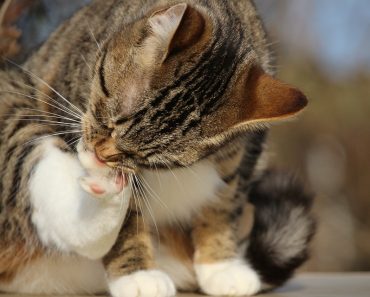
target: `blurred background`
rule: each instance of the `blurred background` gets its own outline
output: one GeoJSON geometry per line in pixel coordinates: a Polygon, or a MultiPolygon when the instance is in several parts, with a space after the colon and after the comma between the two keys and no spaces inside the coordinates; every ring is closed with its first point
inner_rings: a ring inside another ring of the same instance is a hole
{"type": "MultiPolygon", "coordinates": [[[[310,104],[306,112],[296,121],[273,127],[269,147],[272,163],[280,167],[292,170],[304,178],[317,195],[315,207],[315,213],[320,222],[318,233],[313,244],[311,261],[303,268],[310,271],[353,271],[370,270],[370,89],[370,0],[347,1],[327,0],[255,0],[271,38],[271,46],[276,55],[276,68],[279,78],[298,87],[306,93],[310,100],[310,104]]],[[[0,18],[0,56],[6,56],[20,63],[47,38],[57,25],[91,0],[0,0],[3,7],[0,18]]]]}

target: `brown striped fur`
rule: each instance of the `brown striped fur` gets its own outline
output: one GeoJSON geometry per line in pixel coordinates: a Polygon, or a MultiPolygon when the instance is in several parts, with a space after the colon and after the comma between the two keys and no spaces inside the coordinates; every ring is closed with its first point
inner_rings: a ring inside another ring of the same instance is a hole
{"type": "MultiPolygon", "coordinates": [[[[197,263],[210,263],[231,258],[236,255],[240,239],[238,233],[240,221],[246,205],[246,190],[256,175],[255,166],[260,155],[268,122],[296,114],[308,103],[302,93],[274,79],[266,34],[252,1],[194,0],[175,1],[171,0],[95,0],[62,25],[39,50],[23,65],[32,75],[18,70],[1,73],[0,88],[1,103],[0,116],[1,135],[0,156],[1,172],[0,229],[2,233],[0,248],[0,280],[10,278],[20,266],[36,257],[43,251],[32,227],[27,188],[27,180],[37,159],[37,143],[30,140],[55,132],[70,130],[62,125],[49,126],[42,123],[44,113],[30,110],[34,109],[69,117],[68,113],[56,108],[53,99],[66,108],[72,108],[56,94],[56,90],[83,111],[84,144],[112,167],[122,167],[128,172],[136,172],[142,169],[158,168],[163,169],[189,166],[205,158],[213,163],[226,185],[218,194],[221,200],[199,211],[192,221],[191,246],[173,230],[162,232],[163,241],[176,249],[183,241],[186,248],[175,252],[180,261],[189,261],[187,255],[195,251],[197,263]],[[186,3],[186,9],[179,25],[167,44],[157,45],[153,40],[153,33],[148,23],[151,18],[161,15],[178,3],[186,3]],[[19,120],[20,116],[28,117],[24,124],[19,120]]],[[[148,269],[154,266],[150,227],[145,225],[141,219],[141,213],[133,207],[114,247],[104,260],[109,277],[122,276],[141,269],[148,269]]],[[[68,142],[79,134],[61,135],[62,143],[68,142]]]]}

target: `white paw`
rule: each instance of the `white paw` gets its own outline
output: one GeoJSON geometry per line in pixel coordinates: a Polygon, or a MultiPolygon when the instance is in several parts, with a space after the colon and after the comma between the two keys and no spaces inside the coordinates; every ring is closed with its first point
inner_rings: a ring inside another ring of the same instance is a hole
{"type": "Polygon", "coordinates": [[[125,187],[127,186],[127,182],[124,175],[119,175],[115,177],[111,176],[89,175],[91,176],[81,177],[79,180],[80,185],[84,190],[92,196],[98,198],[103,199],[107,199],[113,197],[118,194],[122,192],[125,187]]]}
{"type": "Polygon", "coordinates": [[[159,270],[147,270],[149,271],[142,270],[127,276],[122,277],[117,279],[110,282],[109,285],[110,292],[113,297],[168,297],[175,296],[176,292],[175,286],[173,282],[168,275],[163,272],[159,270]]]}
{"type": "Polygon", "coordinates": [[[109,167],[104,163],[99,160],[96,156],[95,153],[84,149],[82,142],[81,140],[77,145],[78,157],[81,164],[87,172],[87,176],[82,177],[78,180],[83,190],[88,193],[92,196],[96,198],[105,199],[111,198],[122,192],[127,186],[127,182],[126,175],[122,173],[115,173],[113,169],[109,167]]]}
{"type": "Polygon", "coordinates": [[[77,145],[78,158],[82,166],[88,171],[98,172],[102,175],[107,175],[110,173],[111,169],[103,162],[98,159],[96,155],[93,151],[87,150],[84,147],[83,142],[81,139],[77,145]]]}
{"type": "Polygon", "coordinates": [[[261,282],[257,273],[252,269],[243,261],[239,259],[235,259],[227,261],[219,262],[212,264],[199,264],[195,265],[195,269],[199,285],[203,292],[209,295],[226,296],[249,296],[257,294],[261,288],[261,282]]]}

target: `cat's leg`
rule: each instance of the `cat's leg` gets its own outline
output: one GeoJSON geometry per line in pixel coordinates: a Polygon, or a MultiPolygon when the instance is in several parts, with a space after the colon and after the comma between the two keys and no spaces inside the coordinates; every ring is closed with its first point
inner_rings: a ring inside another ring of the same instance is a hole
{"type": "Polygon", "coordinates": [[[219,201],[203,210],[197,217],[194,222],[192,235],[195,249],[194,262],[194,267],[199,285],[203,292],[210,295],[217,295],[248,296],[256,294],[261,288],[261,282],[258,275],[246,261],[239,251],[237,233],[237,226],[241,204],[235,193],[238,179],[236,175],[233,180],[228,183],[220,194],[219,201]]]}
{"type": "Polygon", "coordinates": [[[113,297],[166,297],[173,296],[177,293],[173,282],[167,274],[155,268],[153,258],[153,254],[151,236],[149,228],[145,223],[141,213],[137,211],[135,205],[129,212],[128,216],[116,242],[109,254],[104,257],[103,261],[108,277],[108,283],[110,291],[113,297]]]}
{"type": "Polygon", "coordinates": [[[34,170],[29,182],[31,203],[33,211],[32,221],[42,242],[45,246],[55,248],[65,252],[74,252],[91,259],[97,259],[103,257],[115,243],[129,204],[130,190],[126,186],[122,192],[123,182],[113,183],[102,174],[98,179],[99,173],[88,176],[86,180],[81,181],[87,185],[91,185],[91,178],[99,181],[98,186],[105,191],[103,196],[93,192],[98,188],[91,187],[91,192],[85,190],[81,187],[79,179],[86,174],[76,155],[65,151],[62,142],[55,138],[44,141],[40,144],[42,151],[40,159],[34,170]]]}
{"type": "MultiPolygon", "coordinates": [[[[175,295],[176,290],[172,280],[163,272],[154,267],[152,244],[151,240],[150,227],[145,224],[145,219],[139,210],[142,206],[143,201],[137,200],[141,197],[135,197],[136,200],[130,202],[131,205],[124,223],[115,244],[109,252],[103,259],[103,263],[107,274],[109,290],[113,297],[138,297],[142,296],[149,297],[167,297],[175,295]]],[[[86,150],[80,142],[78,148],[80,162],[88,172],[99,172],[104,171],[106,167],[99,161],[94,153],[86,150]]],[[[101,186],[101,181],[93,176],[82,179],[80,184],[89,192],[101,192],[95,188],[101,186]]]]}

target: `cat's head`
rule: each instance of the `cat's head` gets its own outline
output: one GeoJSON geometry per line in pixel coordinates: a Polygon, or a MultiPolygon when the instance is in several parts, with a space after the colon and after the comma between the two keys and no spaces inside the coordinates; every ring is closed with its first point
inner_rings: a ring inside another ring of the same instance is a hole
{"type": "Polygon", "coordinates": [[[107,40],[97,58],[88,109],[84,117],[84,142],[87,148],[94,150],[99,158],[114,167],[121,166],[129,170],[145,167],[161,167],[188,166],[218,149],[233,137],[240,135],[261,124],[290,117],[302,110],[308,104],[305,96],[298,90],[282,83],[264,72],[262,65],[261,48],[257,49],[253,37],[259,34],[251,30],[263,30],[258,26],[249,29],[227,8],[214,8],[211,12],[201,7],[192,7],[187,4],[182,3],[173,6],[160,8],[149,13],[135,22],[124,26],[107,40]]]}

